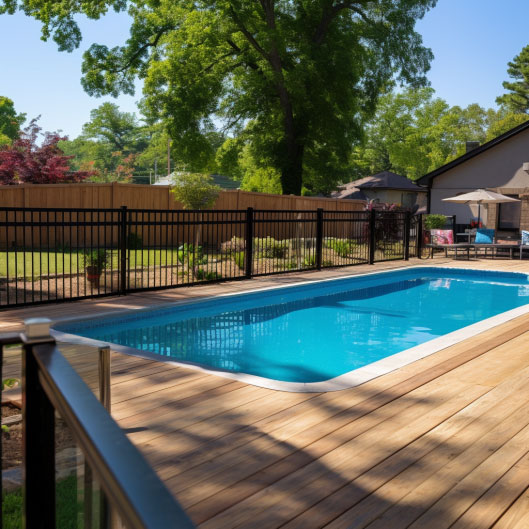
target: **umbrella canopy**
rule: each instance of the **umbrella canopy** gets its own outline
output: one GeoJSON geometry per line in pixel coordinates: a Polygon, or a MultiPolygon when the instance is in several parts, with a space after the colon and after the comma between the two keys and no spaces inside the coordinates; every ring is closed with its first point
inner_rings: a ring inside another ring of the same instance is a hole
{"type": "Polygon", "coordinates": [[[483,189],[479,189],[474,191],[456,196],[443,199],[443,201],[466,204],[480,204],[497,203],[518,202],[519,200],[511,197],[483,189]]]}
{"type": "Polygon", "coordinates": [[[481,204],[502,203],[515,202],[519,202],[519,200],[497,193],[483,189],[479,189],[453,197],[442,199],[444,201],[465,204],[478,204],[478,227],[480,220],[480,212],[481,204]]]}

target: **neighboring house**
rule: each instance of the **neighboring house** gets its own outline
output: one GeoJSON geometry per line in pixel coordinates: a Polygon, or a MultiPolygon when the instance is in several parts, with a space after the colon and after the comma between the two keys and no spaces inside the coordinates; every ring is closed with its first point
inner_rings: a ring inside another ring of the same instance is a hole
{"type": "MultiPolygon", "coordinates": [[[[224,190],[236,189],[240,189],[241,182],[230,178],[226,176],[215,174],[210,175],[213,179],[214,183],[224,190]]],[[[159,177],[153,185],[171,185],[174,174],[173,172],[168,176],[159,177]]]]}
{"type": "Polygon", "coordinates": [[[418,211],[426,209],[427,201],[427,190],[417,185],[412,181],[405,177],[389,171],[384,171],[375,175],[353,181],[347,184],[340,186],[338,190],[331,194],[331,198],[356,199],[385,203],[396,204],[418,211]]]}
{"type": "Polygon", "coordinates": [[[421,185],[427,186],[429,193],[428,208],[430,213],[449,215],[456,215],[457,224],[468,224],[473,220],[477,220],[478,206],[464,205],[441,201],[443,199],[481,188],[487,189],[520,199],[520,202],[482,206],[480,215],[482,220],[487,227],[515,235],[521,229],[529,229],[529,120],[477,148],[474,143],[468,142],[466,154],[420,178],[417,182],[421,185]]]}

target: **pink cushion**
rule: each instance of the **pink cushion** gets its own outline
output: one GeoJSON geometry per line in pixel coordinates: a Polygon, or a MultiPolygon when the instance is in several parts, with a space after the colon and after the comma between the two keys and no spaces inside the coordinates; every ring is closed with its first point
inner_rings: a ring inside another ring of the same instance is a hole
{"type": "Polygon", "coordinates": [[[431,231],[432,243],[437,245],[444,244],[454,244],[453,230],[432,229],[431,231]]]}

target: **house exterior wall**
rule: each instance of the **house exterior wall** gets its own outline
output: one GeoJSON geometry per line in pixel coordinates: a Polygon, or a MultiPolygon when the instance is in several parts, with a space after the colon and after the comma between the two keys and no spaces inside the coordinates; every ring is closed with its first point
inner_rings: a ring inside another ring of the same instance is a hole
{"type": "Polygon", "coordinates": [[[427,203],[427,192],[420,192],[392,190],[362,189],[363,192],[369,200],[373,200],[377,199],[383,203],[403,205],[403,206],[412,207],[417,204],[421,207],[425,207],[427,203]],[[409,198],[408,198],[404,195],[409,195],[409,198]],[[409,203],[405,202],[409,199],[409,203]]]}
{"type": "MultiPolygon", "coordinates": [[[[468,224],[472,220],[477,219],[478,211],[478,206],[473,206],[442,202],[442,199],[468,192],[481,188],[496,190],[504,194],[521,196],[525,189],[529,189],[529,174],[522,169],[523,162],[529,162],[529,130],[524,130],[516,135],[443,173],[432,180],[430,207],[430,212],[447,215],[456,215],[458,224],[468,224]]],[[[496,228],[497,219],[497,206],[481,206],[481,218],[488,227],[496,228]]],[[[521,229],[529,229],[529,202],[525,198],[522,203],[521,222],[521,229]]]]}

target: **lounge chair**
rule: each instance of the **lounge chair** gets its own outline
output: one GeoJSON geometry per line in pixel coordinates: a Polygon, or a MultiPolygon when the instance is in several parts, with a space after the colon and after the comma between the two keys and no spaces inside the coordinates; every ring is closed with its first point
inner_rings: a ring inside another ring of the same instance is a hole
{"type": "Polygon", "coordinates": [[[448,257],[448,251],[453,250],[455,255],[453,256],[457,259],[459,251],[461,250],[465,251],[468,259],[470,258],[470,250],[473,249],[473,245],[469,243],[454,243],[454,235],[452,230],[445,230],[434,229],[430,230],[432,243],[426,245],[426,247],[430,248],[430,257],[433,258],[434,253],[434,249],[444,249],[445,253],[445,257],[448,257]]]}
{"type": "Polygon", "coordinates": [[[499,251],[508,251],[512,260],[515,250],[522,251],[520,243],[498,243],[495,237],[495,229],[478,229],[476,232],[476,236],[474,242],[475,258],[477,258],[479,249],[485,250],[485,257],[487,257],[488,251],[489,249],[491,253],[491,257],[496,257],[499,251]]]}
{"type": "Polygon", "coordinates": [[[529,231],[523,230],[521,232],[521,239],[519,249],[519,255],[521,261],[523,258],[523,250],[529,250],[529,231]]]}

